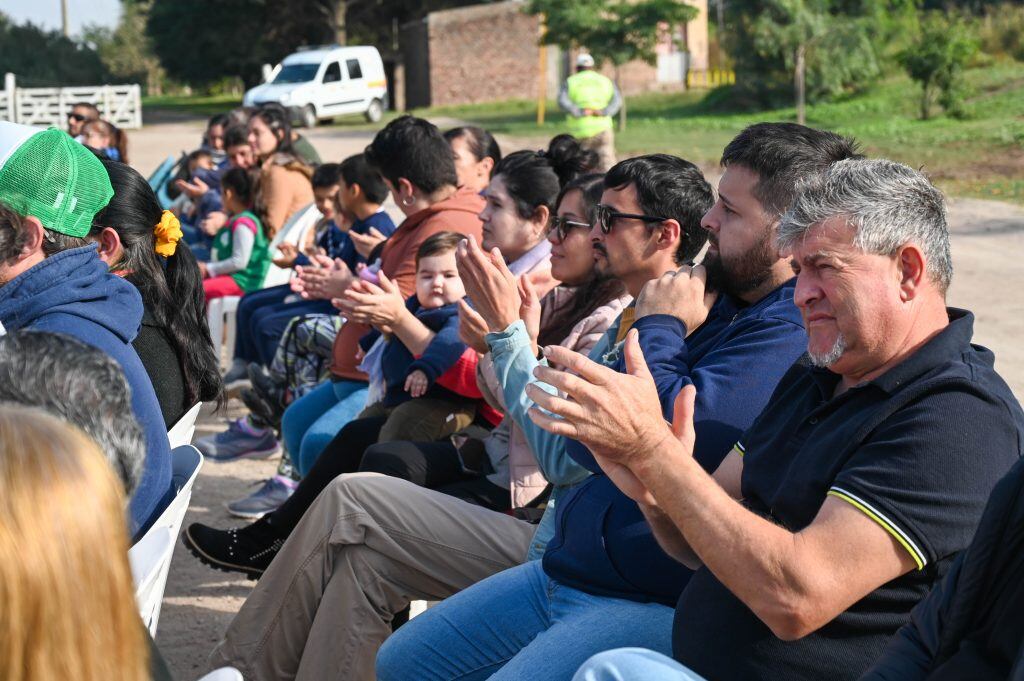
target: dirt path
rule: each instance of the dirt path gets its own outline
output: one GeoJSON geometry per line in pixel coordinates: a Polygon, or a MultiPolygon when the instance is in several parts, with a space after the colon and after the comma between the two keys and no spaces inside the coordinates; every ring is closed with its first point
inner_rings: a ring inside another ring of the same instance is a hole
{"type": "MultiPolygon", "coordinates": [[[[1018,396],[1024,398],[1024,321],[1024,271],[1018,261],[1024,251],[1024,209],[997,202],[962,199],[950,202],[950,214],[955,274],[949,297],[951,305],[973,309],[977,317],[975,341],[996,351],[998,368],[1018,396]]],[[[164,601],[157,642],[176,678],[184,681],[197,678],[205,671],[207,656],[250,591],[253,583],[203,566],[177,544],[164,601]]],[[[186,523],[200,521],[219,528],[241,524],[227,514],[223,504],[250,493],[252,485],[274,473],[276,459],[268,461],[249,461],[205,465],[197,482],[186,523]]],[[[201,121],[157,124],[131,134],[132,163],[146,175],[169,154],[191,149],[198,141],[202,128],[201,121]]],[[[307,134],[325,160],[338,160],[362,150],[370,139],[370,133],[339,128],[320,128],[307,134]]],[[[223,430],[226,417],[241,415],[241,405],[233,399],[224,415],[203,414],[197,435],[205,435],[223,430]]],[[[518,146],[513,140],[502,140],[503,149],[512,150],[518,146]]]]}

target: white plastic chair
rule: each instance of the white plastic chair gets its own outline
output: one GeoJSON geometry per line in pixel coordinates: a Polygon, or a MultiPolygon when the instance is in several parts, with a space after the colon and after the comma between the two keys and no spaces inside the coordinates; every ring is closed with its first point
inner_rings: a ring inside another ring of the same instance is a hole
{"type": "Polygon", "coordinates": [[[232,667],[223,667],[211,672],[196,681],[244,681],[242,674],[236,669],[232,667]]]}
{"type": "Polygon", "coordinates": [[[162,568],[169,563],[173,549],[174,538],[168,527],[158,527],[150,531],[138,542],[129,549],[128,556],[134,582],[136,586],[135,597],[143,619],[155,636],[155,627],[151,626],[154,616],[153,609],[157,608],[162,597],[163,587],[159,584],[162,568]]]}
{"type": "MultiPolygon", "coordinates": [[[[207,302],[207,320],[215,348],[221,348],[221,342],[233,353],[236,330],[236,314],[241,298],[236,296],[225,296],[207,302]]],[[[281,243],[302,244],[310,231],[323,216],[313,203],[296,211],[272,240],[269,246],[272,255],[281,243]]],[[[271,264],[260,288],[267,288],[288,283],[291,273],[291,269],[283,269],[271,264]]]]}
{"type": "Polygon", "coordinates": [[[171,449],[174,449],[180,446],[191,444],[194,435],[196,422],[202,406],[201,402],[191,407],[168,432],[168,436],[171,449]]]}
{"type": "Polygon", "coordinates": [[[190,444],[172,449],[172,479],[176,492],[175,497],[144,536],[129,551],[129,558],[134,567],[138,563],[139,573],[133,566],[133,575],[136,579],[136,594],[141,616],[151,634],[155,639],[161,607],[172,555],[173,540],[178,535],[189,504],[194,483],[202,464],[203,458],[200,452],[190,444]],[[169,535],[168,550],[161,555],[157,549],[160,540],[151,536],[163,537],[169,535]],[[155,556],[159,557],[156,569],[149,565],[155,556]],[[144,585],[138,581],[140,576],[146,576],[148,582],[144,585]],[[157,572],[153,578],[153,569],[157,572]]]}

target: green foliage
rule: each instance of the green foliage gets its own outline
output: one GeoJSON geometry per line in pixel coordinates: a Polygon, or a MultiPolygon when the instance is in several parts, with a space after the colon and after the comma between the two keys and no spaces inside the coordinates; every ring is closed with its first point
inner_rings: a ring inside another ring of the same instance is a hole
{"type": "Polygon", "coordinates": [[[85,41],[95,45],[101,59],[114,78],[124,82],[142,82],[147,93],[160,95],[167,75],[153,51],[151,42],[145,31],[152,0],[122,0],[122,13],[117,27],[113,29],[99,26],[87,27],[84,32],[85,41]]]}
{"type": "Polygon", "coordinates": [[[884,70],[888,47],[904,32],[908,23],[916,23],[912,0],[730,0],[727,16],[726,47],[734,59],[738,82],[733,94],[738,104],[753,108],[776,106],[791,101],[796,56],[799,46],[804,45],[806,59],[806,84],[808,101],[815,102],[858,91],[878,78],[884,70]]]}
{"type": "Polygon", "coordinates": [[[565,49],[586,48],[598,62],[606,60],[617,66],[636,59],[653,63],[661,26],[685,24],[698,14],[695,8],[677,0],[638,0],[634,1],[580,0],[569,2],[562,0],[530,0],[525,10],[532,14],[543,14],[545,18],[545,34],[542,39],[544,43],[557,45],[565,49]]]}
{"type": "Polygon", "coordinates": [[[0,11],[0,71],[14,73],[20,87],[49,87],[79,85],[98,85],[110,81],[110,74],[95,49],[83,41],[74,41],[65,37],[58,31],[47,31],[30,23],[16,25],[0,11]]]}
{"type": "Polygon", "coordinates": [[[920,115],[922,119],[929,119],[934,101],[938,103],[948,114],[956,116],[963,114],[963,101],[967,92],[963,74],[964,68],[978,49],[978,41],[972,34],[967,24],[961,18],[934,11],[929,13],[922,22],[920,35],[917,40],[900,55],[900,61],[910,77],[919,83],[922,89],[920,115]]]}
{"type": "MultiPolygon", "coordinates": [[[[918,99],[913,82],[903,72],[880,80],[861,93],[807,106],[807,125],[857,137],[868,155],[890,158],[924,170],[950,194],[1012,201],[1024,205],[1024,118],[1020,114],[1024,109],[1024,63],[1001,61],[983,69],[969,69],[963,74],[975,92],[967,102],[972,114],[968,120],[943,116],[924,121],[918,119],[918,99]]],[[[697,91],[631,96],[631,122],[628,130],[615,136],[619,158],[646,153],[661,152],[679,155],[711,170],[716,167],[724,145],[747,125],[763,121],[794,121],[793,106],[746,112],[722,106],[731,94],[729,86],[708,92],[697,91]]],[[[479,124],[495,133],[513,137],[525,148],[540,148],[553,135],[564,131],[563,122],[556,118],[538,128],[532,100],[441,108],[419,112],[423,115],[448,117],[479,124]]]]}
{"type": "Polygon", "coordinates": [[[982,52],[997,57],[1008,57],[1024,62],[1024,7],[1018,5],[1006,4],[989,8],[983,18],[979,21],[977,30],[980,48],[982,52]]]}

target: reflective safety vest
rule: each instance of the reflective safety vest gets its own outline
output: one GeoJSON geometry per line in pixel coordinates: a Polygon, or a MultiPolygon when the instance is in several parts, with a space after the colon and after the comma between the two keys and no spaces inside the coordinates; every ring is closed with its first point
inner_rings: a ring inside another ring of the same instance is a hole
{"type": "MultiPolygon", "coordinates": [[[[568,97],[580,109],[603,110],[614,98],[614,86],[611,80],[605,76],[592,70],[583,70],[569,77],[566,82],[568,97]]],[[[586,116],[576,117],[569,114],[567,121],[569,133],[579,139],[589,138],[613,127],[613,122],[611,116],[586,116]]]]}

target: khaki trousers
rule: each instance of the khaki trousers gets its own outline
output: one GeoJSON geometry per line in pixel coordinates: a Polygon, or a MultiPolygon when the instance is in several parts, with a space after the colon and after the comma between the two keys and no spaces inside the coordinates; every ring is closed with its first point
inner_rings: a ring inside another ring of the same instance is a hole
{"type": "Polygon", "coordinates": [[[607,172],[616,162],[616,157],[614,143],[614,134],[613,129],[608,129],[596,135],[579,140],[581,145],[585,148],[594,150],[598,155],[598,168],[595,169],[596,172],[607,172]]]}
{"type": "Polygon", "coordinates": [[[368,473],[339,475],[321,494],[292,533],[227,630],[224,639],[211,654],[211,667],[230,665],[239,669],[247,681],[352,679],[373,680],[376,651],[391,632],[391,619],[414,599],[439,600],[524,561],[536,526],[462,501],[400,479],[368,473]]]}

